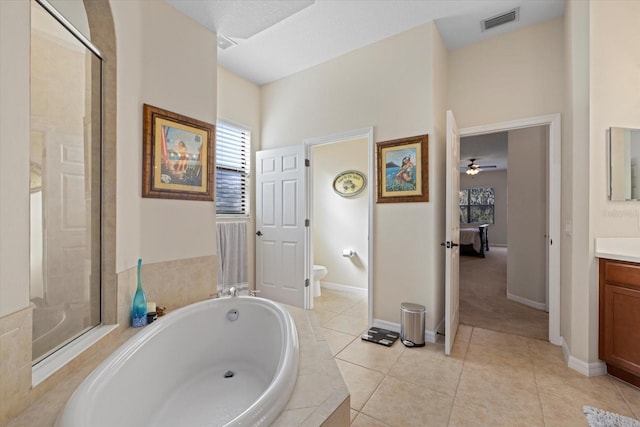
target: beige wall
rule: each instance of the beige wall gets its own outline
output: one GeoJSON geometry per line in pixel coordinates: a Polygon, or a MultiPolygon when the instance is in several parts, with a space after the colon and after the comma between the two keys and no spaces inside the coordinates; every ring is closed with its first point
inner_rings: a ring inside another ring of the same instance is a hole
{"type": "Polygon", "coordinates": [[[367,273],[368,269],[368,195],[367,189],[358,195],[351,197],[342,197],[333,190],[333,181],[338,174],[347,170],[356,170],[364,173],[367,178],[367,185],[372,185],[371,179],[368,175],[368,138],[360,138],[315,146],[312,149],[311,166],[313,177],[313,212],[312,219],[313,241],[313,263],[326,266],[329,273],[322,281],[348,286],[367,289],[368,283],[367,273]],[[353,249],[357,255],[351,258],[341,256],[344,249],[353,249]]]}
{"type": "Polygon", "coordinates": [[[0,151],[12,154],[0,156],[0,304],[0,318],[28,306],[29,302],[29,145],[30,125],[29,85],[30,5],[29,1],[1,1],[0,6],[0,118],[0,151]]]}
{"type": "Polygon", "coordinates": [[[495,201],[494,212],[494,223],[488,229],[489,244],[507,246],[507,226],[508,222],[507,197],[507,170],[502,170],[494,171],[486,170],[474,176],[470,176],[465,173],[460,173],[460,189],[464,189],[482,187],[490,187],[494,188],[495,201]]]}
{"type": "Polygon", "coordinates": [[[588,188],[583,184],[588,178],[588,168],[574,168],[574,164],[584,164],[588,161],[589,79],[589,3],[582,1],[569,0],[566,4],[565,13],[565,113],[563,117],[562,136],[562,239],[561,264],[568,268],[561,268],[561,335],[567,345],[574,353],[586,358],[584,334],[574,333],[574,328],[579,327],[576,319],[583,319],[588,310],[579,296],[582,292],[574,291],[574,287],[579,288],[585,281],[586,272],[579,266],[586,257],[584,251],[588,246],[588,188]],[[574,292],[578,293],[577,298],[573,296],[574,292]],[[583,255],[578,254],[581,247],[583,255]]]}
{"type": "Polygon", "coordinates": [[[508,165],[507,177],[509,190],[508,197],[508,226],[507,289],[509,296],[525,300],[521,301],[540,308],[546,304],[546,293],[547,221],[547,166],[548,127],[542,126],[508,131],[508,165]]]}
{"type": "Polygon", "coordinates": [[[215,254],[215,207],[213,202],[173,200],[141,198],[141,178],[142,152],[141,147],[143,102],[148,104],[213,124],[216,120],[217,50],[215,35],[186,17],[164,2],[133,1],[117,2],[111,4],[115,23],[118,58],[118,204],[117,253],[116,270],[122,271],[135,265],[140,256],[146,264],[215,254]]]}
{"type": "Polygon", "coordinates": [[[596,361],[598,353],[598,280],[597,261],[594,257],[594,237],[640,237],[640,202],[611,202],[607,200],[606,183],[606,129],[611,126],[620,126],[640,128],[640,51],[637,47],[640,43],[640,2],[615,0],[611,1],[591,1],[590,6],[589,23],[590,27],[589,86],[589,120],[589,220],[590,228],[587,252],[588,269],[582,268],[588,272],[588,286],[582,286],[580,297],[574,298],[575,303],[579,298],[587,309],[586,317],[576,318],[577,324],[589,325],[584,337],[589,340],[582,345],[590,362],[596,361]]]}
{"type": "Polygon", "coordinates": [[[559,112],[563,112],[563,74],[564,60],[563,37],[563,21],[561,17],[455,50],[449,53],[449,106],[454,112],[459,128],[559,112]]]}
{"type": "Polygon", "coordinates": [[[634,1],[613,0],[591,2],[590,91],[590,137],[591,143],[590,178],[591,212],[593,237],[640,236],[640,202],[609,202],[607,196],[607,150],[606,130],[612,126],[640,128],[640,49],[640,29],[638,25],[640,18],[640,2],[634,1]]]}
{"type": "Polygon", "coordinates": [[[300,144],[307,139],[373,126],[375,142],[429,133],[429,186],[431,201],[427,203],[375,204],[375,222],[373,318],[399,323],[401,302],[408,301],[426,305],[426,329],[434,329],[441,319],[442,309],[441,294],[443,266],[440,244],[443,231],[442,195],[443,163],[442,133],[444,116],[444,94],[434,89],[436,78],[443,78],[442,65],[438,64],[436,74],[433,57],[440,52],[439,60],[446,60],[433,22],[371,45],[305,71],[264,86],[262,90],[262,149],[300,144]],[[438,122],[434,121],[434,108],[441,108],[438,122]]]}

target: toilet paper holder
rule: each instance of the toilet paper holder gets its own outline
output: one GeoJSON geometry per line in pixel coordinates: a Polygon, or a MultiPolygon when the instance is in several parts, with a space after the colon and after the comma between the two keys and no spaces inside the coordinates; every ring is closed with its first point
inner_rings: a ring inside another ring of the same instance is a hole
{"type": "Polygon", "coordinates": [[[341,256],[350,258],[355,256],[356,254],[356,252],[354,250],[350,249],[344,249],[341,256]]]}

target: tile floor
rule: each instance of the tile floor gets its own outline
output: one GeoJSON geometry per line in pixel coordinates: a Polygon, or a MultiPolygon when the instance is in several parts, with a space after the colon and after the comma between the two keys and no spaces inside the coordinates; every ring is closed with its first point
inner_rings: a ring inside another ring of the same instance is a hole
{"type": "Polygon", "coordinates": [[[363,341],[359,337],[367,327],[367,299],[363,296],[322,289],[322,296],[315,299],[315,313],[323,328],[328,344],[351,394],[351,426],[359,426],[558,426],[588,426],[581,407],[588,405],[634,418],[640,418],[640,390],[609,376],[586,377],[566,367],[561,348],[547,342],[461,325],[451,357],[444,356],[444,343],[427,344],[424,348],[407,348],[398,340],[390,348],[363,341]]]}

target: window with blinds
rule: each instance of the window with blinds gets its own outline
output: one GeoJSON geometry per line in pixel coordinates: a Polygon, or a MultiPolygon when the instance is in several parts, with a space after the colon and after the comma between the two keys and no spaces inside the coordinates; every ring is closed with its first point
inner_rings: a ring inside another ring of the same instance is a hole
{"type": "Polygon", "coordinates": [[[249,211],[248,201],[249,193],[250,153],[250,132],[246,129],[224,122],[218,121],[216,128],[216,205],[216,214],[247,215],[249,211]]]}

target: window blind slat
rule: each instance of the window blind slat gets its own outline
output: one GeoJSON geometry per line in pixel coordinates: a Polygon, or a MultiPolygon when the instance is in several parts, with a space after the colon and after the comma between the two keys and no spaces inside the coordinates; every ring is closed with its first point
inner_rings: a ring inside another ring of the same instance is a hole
{"type": "Polygon", "coordinates": [[[216,213],[221,214],[247,214],[248,210],[250,159],[250,131],[222,122],[218,122],[216,129],[216,213]]]}

